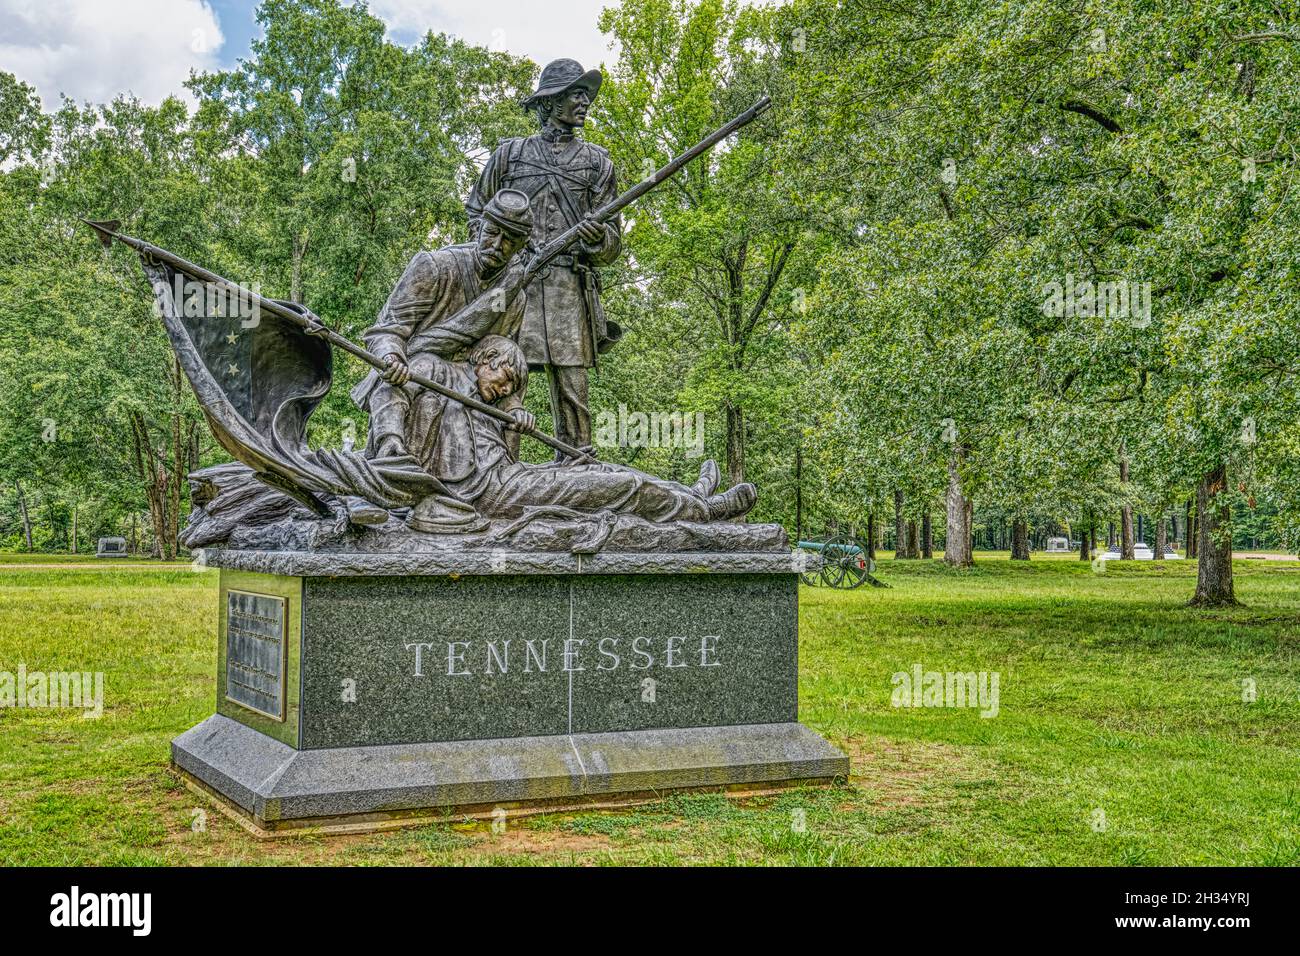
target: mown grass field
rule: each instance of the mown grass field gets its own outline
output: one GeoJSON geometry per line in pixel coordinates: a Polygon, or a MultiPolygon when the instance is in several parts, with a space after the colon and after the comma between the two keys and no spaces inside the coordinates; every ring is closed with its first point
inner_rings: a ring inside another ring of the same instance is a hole
{"type": "Polygon", "coordinates": [[[257,841],[182,787],[167,770],[169,740],[213,711],[217,575],[180,566],[115,567],[108,562],[23,562],[0,554],[0,671],[104,671],[106,708],[98,721],[60,710],[0,709],[0,863],[5,864],[895,864],[1300,864],[1300,562],[1238,561],[1238,609],[1196,612],[1183,606],[1193,590],[1194,563],[1110,565],[1104,575],[1067,556],[1014,565],[1002,556],[979,555],[976,570],[958,573],[931,562],[881,562],[879,576],[893,587],[842,592],[803,588],[801,595],[801,718],[852,754],[854,776],[848,786],[736,801],[715,795],[679,796],[631,811],[539,816],[513,822],[499,835],[482,823],[442,824],[384,834],[257,841]],[[974,709],[893,708],[891,675],[919,663],[926,670],[999,672],[999,714],[986,720],[974,709]],[[192,828],[198,809],[206,810],[206,830],[192,828]],[[1247,679],[1254,681],[1255,701],[1242,700],[1247,679]]]}

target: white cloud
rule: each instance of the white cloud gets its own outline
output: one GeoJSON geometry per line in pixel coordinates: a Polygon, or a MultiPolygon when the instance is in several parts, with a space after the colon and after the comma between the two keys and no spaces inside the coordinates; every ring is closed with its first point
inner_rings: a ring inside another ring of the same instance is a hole
{"type": "Polygon", "coordinates": [[[212,69],[217,65],[216,52],[225,41],[215,15],[206,0],[0,0],[0,68],[35,86],[47,111],[57,108],[61,92],[78,101],[105,102],[128,90],[147,103],[155,105],[171,93],[192,100],[182,86],[191,68],[212,69]]]}
{"type": "Polygon", "coordinates": [[[588,69],[614,61],[616,54],[608,48],[609,39],[600,33],[596,23],[601,9],[615,4],[615,0],[368,0],[371,12],[384,21],[396,39],[407,42],[428,31],[449,33],[473,44],[528,57],[541,65],[560,57],[574,58],[588,69]]]}

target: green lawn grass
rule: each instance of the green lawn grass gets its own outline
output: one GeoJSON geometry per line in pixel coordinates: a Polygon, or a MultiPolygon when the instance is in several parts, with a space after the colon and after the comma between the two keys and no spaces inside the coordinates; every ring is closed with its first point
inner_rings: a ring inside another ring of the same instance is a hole
{"type": "Polygon", "coordinates": [[[1021,564],[982,554],[975,570],[955,573],[929,561],[881,561],[878,575],[893,587],[842,592],[801,589],[801,718],[852,754],[854,776],[847,786],[736,801],[716,795],[678,796],[630,811],[538,816],[514,821],[499,835],[481,823],[434,825],[385,834],[258,841],[181,786],[167,770],[168,740],[211,713],[214,693],[216,574],[175,566],[93,570],[46,564],[0,570],[0,670],[104,671],[106,708],[98,721],[62,710],[0,709],[0,864],[383,863],[517,864],[1298,864],[1300,853],[1300,562],[1237,562],[1239,608],[1207,612],[1184,607],[1194,585],[1194,562],[1108,565],[1104,574],[1066,555],[1021,564]],[[893,708],[891,675],[920,663],[926,670],[998,672],[999,714],[986,720],[975,709],[893,708]],[[1242,701],[1245,679],[1254,680],[1257,700],[1242,701]]]}
{"type": "Polygon", "coordinates": [[[138,555],[130,554],[122,557],[98,558],[94,552],[73,554],[68,553],[48,554],[50,553],[0,551],[0,567],[17,564],[51,565],[69,565],[92,564],[109,568],[116,564],[129,566],[138,563],[147,563],[160,566],[171,565],[189,565],[191,559],[179,559],[169,562],[164,562],[146,555],[138,555]]]}

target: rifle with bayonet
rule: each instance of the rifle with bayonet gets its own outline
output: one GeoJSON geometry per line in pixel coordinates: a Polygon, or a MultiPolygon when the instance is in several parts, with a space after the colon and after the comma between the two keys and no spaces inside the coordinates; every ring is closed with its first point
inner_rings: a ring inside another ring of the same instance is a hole
{"type": "MultiPolygon", "coordinates": [[[[457,328],[490,328],[492,323],[547,265],[567,250],[579,237],[580,222],[575,224],[535,253],[515,280],[506,285],[487,290],[455,313],[448,321],[448,325],[457,328]]],[[[763,96],[752,106],[687,150],[672,159],[650,176],[592,212],[586,219],[601,223],[609,221],[623,209],[673,176],[690,162],[767,111],[771,105],[770,97],[763,96]]]]}

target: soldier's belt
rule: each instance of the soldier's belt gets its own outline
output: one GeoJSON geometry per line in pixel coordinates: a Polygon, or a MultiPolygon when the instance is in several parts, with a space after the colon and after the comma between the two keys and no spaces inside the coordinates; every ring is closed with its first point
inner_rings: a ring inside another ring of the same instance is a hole
{"type": "Polygon", "coordinates": [[[574,256],[569,254],[555,256],[547,265],[547,269],[558,267],[567,268],[583,267],[583,263],[574,256]]]}

